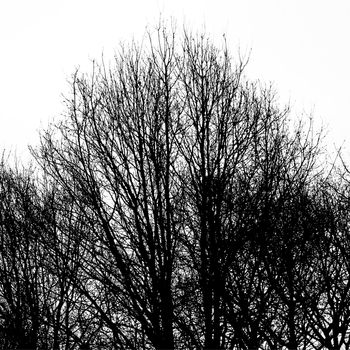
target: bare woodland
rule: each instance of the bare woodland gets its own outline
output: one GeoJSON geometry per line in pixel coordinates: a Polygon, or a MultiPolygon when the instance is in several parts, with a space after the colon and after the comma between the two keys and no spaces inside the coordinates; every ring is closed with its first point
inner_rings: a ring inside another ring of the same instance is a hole
{"type": "Polygon", "coordinates": [[[94,63],[91,72],[73,74],[62,117],[41,134],[41,146],[31,149],[37,164],[26,168],[8,166],[5,157],[0,166],[0,350],[29,349],[52,350],[99,349],[155,350],[167,349],[297,350],[350,349],[350,201],[348,168],[344,162],[328,163],[321,132],[314,129],[312,121],[294,118],[289,109],[280,106],[272,88],[248,80],[244,75],[245,63],[232,58],[226,44],[216,47],[206,35],[179,34],[163,27],[146,37],[142,45],[134,44],[121,48],[112,65],[94,63]]]}

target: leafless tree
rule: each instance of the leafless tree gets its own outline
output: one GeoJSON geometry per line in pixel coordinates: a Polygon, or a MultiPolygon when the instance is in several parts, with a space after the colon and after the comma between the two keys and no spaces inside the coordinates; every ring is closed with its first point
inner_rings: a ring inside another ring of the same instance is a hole
{"type": "Polygon", "coordinates": [[[134,47],[117,58],[115,70],[104,71],[102,67],[95,67],[90,79],[75,74],[73,83],[72,99],[68,101],[68,119],[59,127],[60,139],[56,141],[51,133],[46,133],[43,137],[41,156],[47,169],[83,214],[89,230],[81,239],[85,265],[81,267],[85,277],[74,282],[111,330],[114,338],[129,347],[140,348],[139,343],[132,340],[136,333],[145,344],[149,342],[159,349],[174,348],[173,324],[174,320],[173,293],[173,275],[178,237],[182,226],[174,209],[179,200],[176,177],[173,176],[177,152],[175,138],[179,125],[180,108],[174,99],[176,84],[174,43],[172,37],[159,32],[159,46],[152,46],[148,57],[143,57],[138,48],[134,47]],[[107,294],[102,300],[95,295],[97,291],[107,294]]]}
{"type": "MultiPolygon", "coordinates": [[[[245,65],[241,60],[235,65],[226,47],[217,49],[205,35],[184,34],[183,40],[178,40],[174,32],[160,26],[155,35],[149,33],[142,48],[133,43],[129,49],[122,48],[111,67],[94,63],[90,76],[77,72],[72,76],[71,94],[66,98],[66,117],[41,135],[41,147],[34,153],[55,190],[42,197],[48,207],[45,217],[47,248],[52,258],[46,259],[47,273],[47,321],[53,335],[54,347],[109,348],[142,349],[309,349],[319,344],[340,344],[323,340],[319,336],[326,299],[328,311],[332,308],[333,288],[340,288],[339,281],[330,274],[336,268],[344,278],[345,245],[337,239],[337,254],[327,240],[331,231],[331,215],[340,216],[339,206],[333,201],[328,207],[320,197],[320,191],[328,194],[328,179],[320,163],[320,138],[306,125],[291,126],[288,109],[279,108],[272,90],[247,81],[243,74],[245,65]],[[327,249],[330,259],[322,260],[322,249],[327,249]]],[[[346,217],[341,214],[343,226],[337,225],[337,236],[345,226],[346,217]]]]}
{"type": "Polygon", "coordinates": [[[41,342],[42,330],[42,312],[44,300],[41,298],[44,274],[43,266],[44,252],[40,243],[40,197],[32,170],[19,170],[19,168],[11,169],[6,163],[6,159],[2,158],[0,166],[0,289],[1,306],[0,310],[1,324],[1,349],[30,348],[36,348],[41,342]]]}

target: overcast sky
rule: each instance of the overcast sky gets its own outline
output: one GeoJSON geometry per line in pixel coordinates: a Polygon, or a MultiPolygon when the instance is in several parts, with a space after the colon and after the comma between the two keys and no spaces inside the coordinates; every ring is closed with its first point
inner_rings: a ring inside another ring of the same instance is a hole
{"type": "Polygon", "coordinates": [[[0,0],[0,149],[17,150],[19,156],[27,157],[26,145],[38,143],[38,130],[46,126],[49,121],[58,118],[63,109],[61,93],[68,92],[67,80],[76,67],[80,66],[82,71],[89,71],[90,59],[111,55],[121,41],[129,41],[132,37],[140,38],[146,26],[156,25],[161,15],[163,19],[175,18],[180,28],[183,22],[194,31],[201,31],[203,27],[216,41],[225,33],[232,52],[250,52],[250,61],[246,72],[251,79],[258,79],[266,83],[273,82],[282,102],[290,101],[296,113],[313,114],[318,123],[324,123],[329,131],[329,148],[349,138],[350,106],[350,1],[294,0],[214,0],[210,1],[196,0],[45,0],[0,0]]]}

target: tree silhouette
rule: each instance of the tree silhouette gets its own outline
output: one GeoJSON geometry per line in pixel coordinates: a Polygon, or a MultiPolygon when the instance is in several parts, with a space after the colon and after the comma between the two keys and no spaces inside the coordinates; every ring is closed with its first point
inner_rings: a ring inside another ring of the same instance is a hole
{"type": "Polygon", "coordinates": [[[1,247],[0,274],[0,286],[1,304],[0,313],[2,321],[1,328],[1,346],[8,349],[17,348],[29,349],[39,347],[43,321],[41,317],[45,301],[42,297],[42,293],[44,274],[42,268],[44,257],[44,252],[40,243],[40,196],[37,190],[32,173],[29,169],[21,172],[18,168],[14,170],[7,167],[3,158],[0,165],[0,194],[1,198],[0,211],[0,243],[1,247]]]}
{"type": "Polygon", "coordinates": [[[123,47],[110,66],[94,63],[90,74],[75,73],[72,77],[70,94],[66,98],[65,117],[41,133],[41,146],[32,151],[41,169],[10,169],[3,160],[0,166],[0,349],[207,349],[300,349],[349,348],[349,286],[348,183],[345,163],[328,171],[323,163],[321,134],[313,130],[312,121],[292,123],[289,108],[280,108],[272,89],[256,82],[249,82],[244,75],[245,62],[233,60],[225,43],[221,49],[213,45],[207,36],[184,32],[183,37],[161,25],[154,33],[149,33],[141,46],[123,47]]]}

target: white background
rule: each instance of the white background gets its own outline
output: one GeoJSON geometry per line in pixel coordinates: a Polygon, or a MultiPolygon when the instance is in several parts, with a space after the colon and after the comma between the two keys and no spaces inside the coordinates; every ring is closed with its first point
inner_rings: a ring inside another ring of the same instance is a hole
{"type": "Polygon", "coordinates": [[[146,26],[155,26],[161,17],[166,20],[172,17],[181,29],[183,23],[192,30],[200,32],[204,28],[219,44],[224,32],[232,52],[250,53],[250,62],[245,73],[252,79],[268,83],[272,81],[282,103],[290,101],[295,115],[313,115],[318,125],[324,124],[328,131],[327,146],[331,152],[350,138],[349,132],[350,120],[350,49],[350,1],[294,0],[147,0],[0,0],[0,149],[16,152],[21,159],[28,159],[27,144],[37,145],[39,130],[46,127],[50,121],[57,119],[64,109],[61,95],[69,91],[67,80],[76,68],[89,72],[92,58],[100,59],[103,51],[105,56],[110,57],[121,41],[125,42],[142,37],[146,26]]]}

